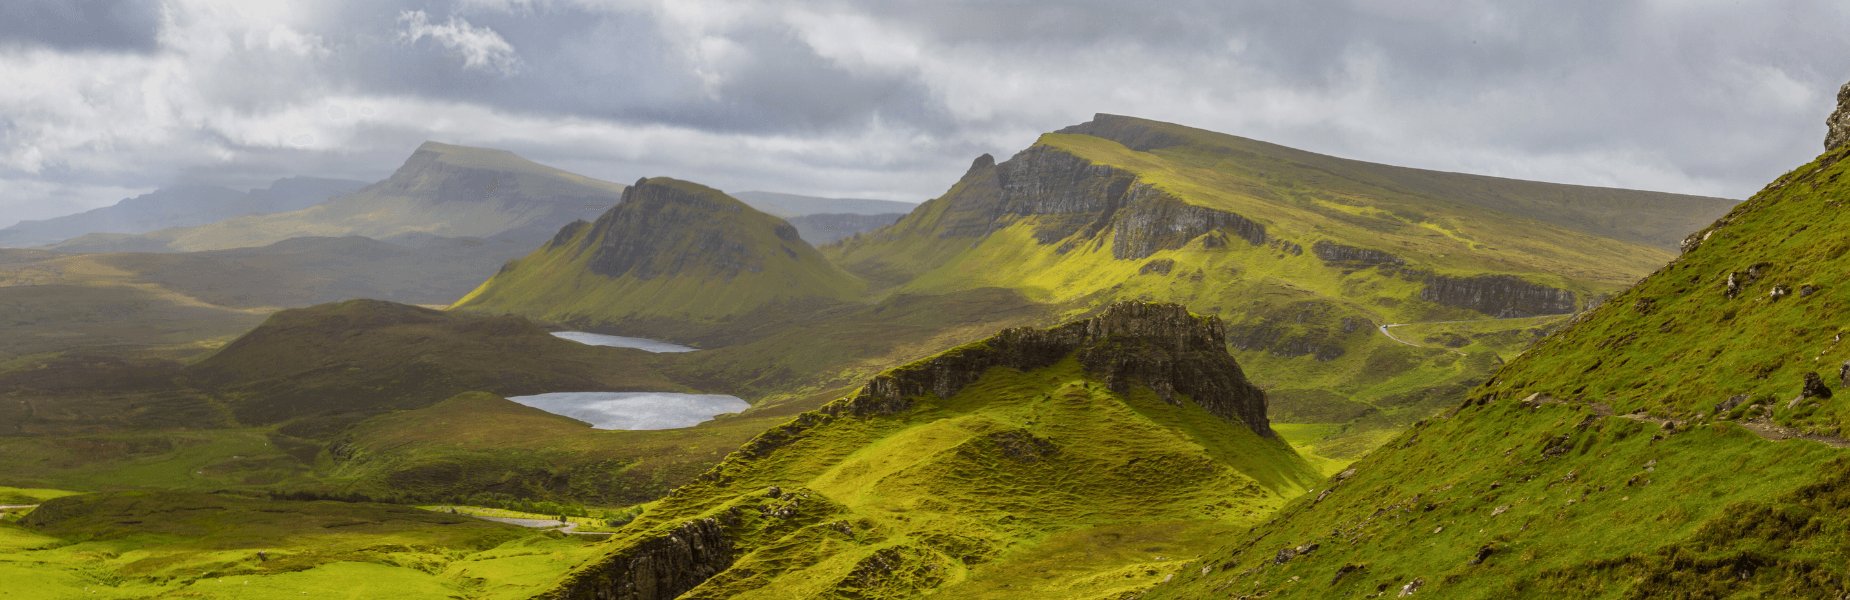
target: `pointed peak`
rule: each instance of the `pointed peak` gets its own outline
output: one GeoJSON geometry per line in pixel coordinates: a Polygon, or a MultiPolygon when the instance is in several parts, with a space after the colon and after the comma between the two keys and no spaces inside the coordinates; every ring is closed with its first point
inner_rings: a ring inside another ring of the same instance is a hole
{"type": "Polygon", "coordinates": [[[996,162],[993,156],[988,153],[984,153],[975,159],[965,175],[966,177],[980,170],[994,167],[996,162]]]}

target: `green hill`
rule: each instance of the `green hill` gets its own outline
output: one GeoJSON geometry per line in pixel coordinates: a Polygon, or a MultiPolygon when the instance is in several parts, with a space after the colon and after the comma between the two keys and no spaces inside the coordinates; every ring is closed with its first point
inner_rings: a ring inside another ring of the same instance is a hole
{"type": "Polygon", "coordinates": [[[654,373],[656,354],[630,349],[593,347],[558,338],[521,317],[457,314],[375,300],[354,300],[276,312],[263,324],[184,370],[185,381],[220,398],[240,423],[269,425],[293,419],[355,420],[355,416],[425,407],[465,391],[489,391],[506,395],[572,391],[689,391],[654,373]]]}
{"type": "Polygon", "coordinates": [[[1850,354],[1839,315],[1850,296],[1850,277],[1839,260],[1850,246],[1838,232],[1850,222],[1841,205],[1850,194],[1850,148],[1840,147],[1781,177],[1708,227],[1685,238],[1683,255],[1509,362],[1455,410],[1415,427],[1282,511],[1278,520],[1201,559],[1205,568],[1144,597],[1189,598],[1233,592],[1279,598],[1317,598],[1396,593],[1411,586],[1440,598],[1842,598],[1849,591],[1850,441],[1842,438],[1850,354]]]}
{"type": "Polygon", "coordinates": [[[695,341],[713,330],[742,326],[859,298],[866,285],[826,260],[785,222],[703,185],[666,178],[642,179],[624,192],[622,201],[592,222],[575,222],[564,227],[542,248],[509,264],[450,308],[457,310],[520,314],[592,329],[603,329],[678,341],[695,341]]]}
{"type": "Polygon", "coordinates": [[[522,243],[536,243],[564,224],[614,204],[625,186],[593,179],[534,163],[508,151],[424,142],[391,177],[353,192],[292,212],[240,216],[204,225],[169,228],[137,235],[97,234],[81,236],[52,246],[70,252],[163,251],[180,252],[263,246],[291,238],[363,236],[376,239],[415,234],[455,237],[510,238],[522,243]]]}
{"type": "Polygon", "coordinates": [[[1393,431],[1443,406],[1442,398],[1479,382],[1501,360],[1495,352],[1468,353],[1404,345],[1374,331],[1381,324],[1571,313],[1648,273],[1674,256],[1662,246],[1726,210],[1730,203],[1719,199],[1508,180],[1361,163],[1161,122],[1100,114],[1094,121],[1050,134],[1004,163],[985,155],[942,197],[926,202],[896,224],[822,247],[827,257],[867,280],[903,294],[937,294],[988,287],[1011,289],[1070,318],[1116,300],[1174,301],[1228,320],[1230,346],[1293,415],[1326,415],[1359,431],[1393,431]]]}
{"type": "Polygon", "coordinates": [[[959,598],[1115,598],[1173,576],[1184,560],[1226,533],[1251,524],[1314,481],[1314,470],[1268,429],[1263,394],[1249,383],[1225,348],[1219,319],[1192,315],[1179,306],[1123,303],[1094,318],[1047,329],[1017,328],[875,376],[855,393],[764,432],[701,477],[675,491],[614,537],[603,556],[588,561],[561,579],[549,598],[620,597],[624,590],[649,589],[658,597],[705,598],[841,597],[906,598],[936,593],[959,598]]]}

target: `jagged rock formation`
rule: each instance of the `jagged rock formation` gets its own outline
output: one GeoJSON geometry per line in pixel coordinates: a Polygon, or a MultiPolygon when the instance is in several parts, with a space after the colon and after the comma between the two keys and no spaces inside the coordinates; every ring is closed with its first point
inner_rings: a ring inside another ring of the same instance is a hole
{"type": "Polygon", "coordinates": [[[1837,97],[1837,107],[1826,120],[1827,132],[1824,141],[1824,147],[1827,152],[1835,149],[1850,141],[1850,83],[1846,83],[1839,91],[1837,97]]]}
{"type": "Polygon", "coordinates": [[[1467,309],[1500,318],[1573,313],[1577,307],[1575,294],[1570,291],[1532,283],[1507,275],[1485,275],[1466,277],[1452,277],[1441,275],[1428,275],[1424,278],[1425,288],[1421,291],[1420,299],[1448,306],[1467,309]]]}
{"type": "Polygon", "coordinates": [[[710,517],[689,521],[664,535],[638,543],[600,561],[596,567],[575,572],[570,580],[543,597],[549,600],[673,600],[731,566],[734,558],[733,543],[719,519],[710,517]]]}
{"type": "Polygon", "coordinates": [[[1313,244],[1312,251],[1318,258],[1327,263],[1335,263],[1347,266],[1404,265],[1406,261],[1388,252],[1336,244],[1323,239],[1313,244]]]}

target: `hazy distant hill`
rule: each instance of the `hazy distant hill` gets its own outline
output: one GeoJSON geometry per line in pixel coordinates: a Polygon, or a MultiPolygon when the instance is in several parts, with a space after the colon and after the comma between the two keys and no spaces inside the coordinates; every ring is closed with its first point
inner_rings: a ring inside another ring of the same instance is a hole
{"type": "Polygon", "coordinates": [[[917,207],[918,203],[865,199],[825,198],[782,193],[758,191],[737,192],[729,195],[760,211],[786,219],[793,217],[826,213],[868,215],[896,213],[907,213],[917,207]]]}
{"type": "Polygon", "coordinates": [[[260,246],[291,238],[363,236],[379,239],[408,234],[509,239],[521,244],[538,245],[566,222],[597,214],[619,201],[624,186],[580,176],[528,161],[507,151],[425,142],[390,178],[305,209],[272,215],[244,216],[199,226],[171,228],[135,236],[88,235],[56,245],[57,250],[80,252],[142,251],[194,251],[260,246]]]}
{"type": "Polygon", "coordinates": [[[362,188],[366,183],[358,181],[309,177],[295,177],[277,180],[268,188],[241,192],[217,185],[192,185],[164,188],[148,194],[122,200],[113,205],[51,219],[24,221],[0,230],[0,247],[20,248],[52,244],[91,233],[139,234],[171,227],[201,225],[253,213],[277,213],[299,210],[362,188]]]}
{"type": "Polygon", "coordinates": [[[823,245],[858,234],[870,232],[880,227],[891,224],[904,217],[905,213],[859,214],[837,213],[820,213],[784,218],[795,228],[803,239],[813,245],[823,245]]]}

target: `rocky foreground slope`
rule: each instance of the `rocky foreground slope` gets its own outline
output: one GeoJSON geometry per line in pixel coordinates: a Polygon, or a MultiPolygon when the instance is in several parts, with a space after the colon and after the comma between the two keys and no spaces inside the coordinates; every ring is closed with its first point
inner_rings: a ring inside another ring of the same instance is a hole
{"type": "Polygon", "coordinates": [[[1048,329],[1017,328],[878,375],[855,393],[762,433],[707,473],[669,495],[609,543],[609,550],[563,577],[546,598],[705,598],[814,597],[909,598],[935,593],[956,597],[1073,598],[1114,597],[1175,575],[1179,560],[1303,490],[1314,472],[1266,426],[1264,394],[1250,384],[1225,350],[1219,319],[1192,315],[1178,305],[1122,303],[1096,317],[1048,329]]]}

